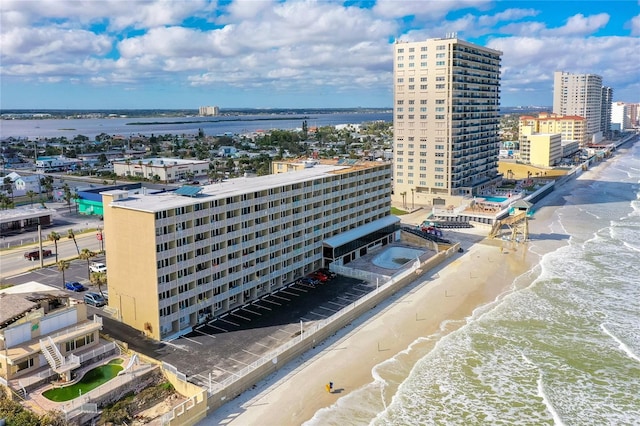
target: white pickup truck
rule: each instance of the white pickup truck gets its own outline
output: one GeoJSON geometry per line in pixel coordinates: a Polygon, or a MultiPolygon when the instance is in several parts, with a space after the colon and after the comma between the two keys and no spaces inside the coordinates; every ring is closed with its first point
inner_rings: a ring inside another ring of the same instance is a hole
{"type": "Polygon", "coordinates": [[[90,264],[89,268],[91,272],[100,273],[106,273],[107,269],[106,265],[104,263],[94,262],[90,264]]]}

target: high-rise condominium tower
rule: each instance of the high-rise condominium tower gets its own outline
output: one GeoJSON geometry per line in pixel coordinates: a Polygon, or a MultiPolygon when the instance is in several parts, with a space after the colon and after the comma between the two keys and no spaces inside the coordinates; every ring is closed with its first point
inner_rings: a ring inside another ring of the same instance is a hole
{"type": "Polygon", "coordinates": [[[465,197],[471,197],[483,188],[494,185],[500,178],[497,167],[500,142],[498,133],[500,88],[500,52],[451,37],[415,42],[397,42],[394,46],[394,186],[393,200],[408,208],[417,205],[432,205],[437,206],[457,204],[465,197]]]}
{"type": "Polygon", "coordinates": [[[604,86],[602,87],[601,110],[601,131],[605,137],[610,137],[611,133],[612,106],[613,102],[613,89],[610,87],[604,86]]]}
{"type": "Polygon", "coordinates": [[[554,74],[553,112],[562,115],[575,115],[580,116],[586,119],[587,142],[597,141],[601,138],[602,112],[602,96],[603,90],[602,81],[602,77],[594,74],[573,74],[557,70],[554,74]]]}

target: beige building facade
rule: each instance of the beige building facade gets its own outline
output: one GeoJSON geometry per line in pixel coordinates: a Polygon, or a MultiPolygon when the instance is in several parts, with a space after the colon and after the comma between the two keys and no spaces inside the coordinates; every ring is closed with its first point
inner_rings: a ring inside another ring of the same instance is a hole
{"type": "Polygon", "coordinates": [[[560,162],[563,153],[562,148],[561,134],[557,133],[536,133],[532,126],[524,126],[521,131],[520,148],[520,159],[525,163],[540,167],[550,167],[554,166],[560,162]]]}
{"type": "Polygon", "coordinates": [[[601,76],[593,74],[576,74],[560,71],[555,71],[554,76],[553,107],[553,113],[568,116],[577,116],[585,118],[586,122],[586,143],[598,143],[602,138],[602,99],[603,89],[601,76]]]}
{"type": "Polygon", "coordinates": [[[393,198],[396,203],[402,202],[405,206],[457,204],[463,199],[497,183],[502,178],[498,173],[499,138],[500,68],[501,52],[480,46],[455,38],[444,38],[413,42],[396,42],[394,46],[394,169],[393,198]]]}
{"type": "Polygon", "coordinates": [[[191,177],[206,176],[209,170],[209,161],[167,158],[146,158],[148,159],[116,161],[113,161],[114,173],[120,176],[129,176],[138,177],[170,183],[188,179],[191,177]]]}
{"type": "MultiPolygon", "coordinates": [[[[185,333],[204,321],[221,315],[295,282],[299,278],[321,267],[326,267],[332,263],[344,264],[366,253],[367,247],[392,242],[397,232],[399,220],[390,214],[391,164],[375,162],[351,164],[322,163],[311,166],[292,167],[291,171],[266,176],[237,178],[199,188],[184,187],[185,192],[168,192],[160,194],[131,194],[124,191],[103,192],[105,245],[108,266],[109,305],[124,322],[158,340],[185,333]],[[342,241],[333,237],[349,235],[342,241]]],[[[274,169],[287,170],[276,163],[274,169]]]]}
{"type": "Polygon", "coordinates": [[[532,127],[534,133],[549,133],[551,134],[560,133],[563,141],[577,141],[581,145],[587,144],[586,122],[585,118],[578,116],[567,116],[551,113],[540,113],[537,117],[531,116],[521,116],[519,120],[519,131],[521,136],[523,127],[528,126],[532,127]]]}

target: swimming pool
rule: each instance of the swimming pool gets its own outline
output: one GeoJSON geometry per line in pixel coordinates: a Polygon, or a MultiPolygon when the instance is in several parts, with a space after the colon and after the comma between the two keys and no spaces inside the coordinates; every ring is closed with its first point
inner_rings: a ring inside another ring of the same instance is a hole
{"type": "Polygon", "coordinates": [[[107,364],[90,370],[83,376],[81,380],[74,384],[64,387],[49,389],[41,394],[46,398],[55,402],[64,402],[79,397],[97,387],[116,377],[119,372],[124,369],[120,364],[124,361],[121,359],[113,359],[107,364]]]}
{"type": "Polygon", "coordinates": [[[509,199],[508,197],[489,196],[484,196],[486,197],[483,197],[485,201],[490,202],[501,203],[509,199]]]}
{"type": "Polygon", "coordinates": [[[408,262],[415,261],[417,257],[425,253],[423,250],[401,247],[390,247],[381,253],[372,260],[373,264],[382,268],[389,269],[399,269],[408,262]]]}

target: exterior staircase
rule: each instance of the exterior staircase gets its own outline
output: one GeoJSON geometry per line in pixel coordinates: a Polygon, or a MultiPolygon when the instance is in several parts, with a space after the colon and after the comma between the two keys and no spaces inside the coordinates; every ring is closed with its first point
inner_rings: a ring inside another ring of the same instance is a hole
{"type": "Polygon", "coordinates": [[[65,363],[65,358],[60,352],[57,346],[51,337],[48,337],[44,339],[40,339],[40,345],[42,352],[47,360],[49,364],[54,371],[58,371],[65,363]]]}

